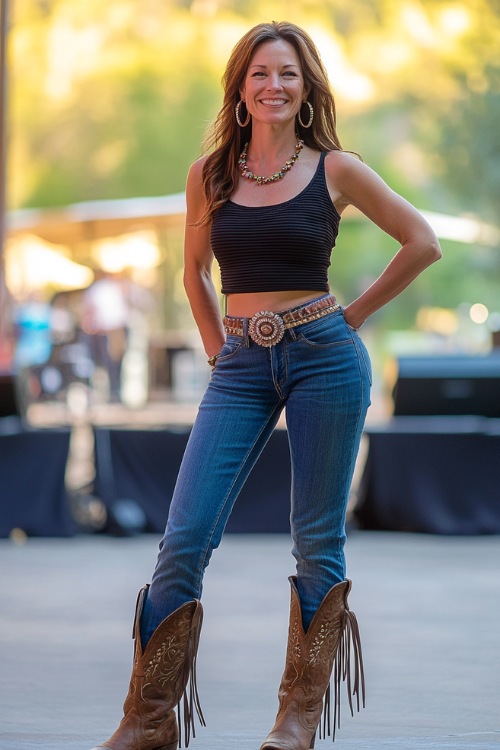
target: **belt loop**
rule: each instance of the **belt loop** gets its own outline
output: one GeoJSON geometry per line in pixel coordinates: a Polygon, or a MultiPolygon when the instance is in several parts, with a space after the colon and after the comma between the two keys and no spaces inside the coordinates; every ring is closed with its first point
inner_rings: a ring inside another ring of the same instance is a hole
{"type": "Polygon", "coordinates": [[[243,338],[244,346],[247,348],[251,347],[250,346],[250,339],[248,333],[248,326],[249,320],[248,318],[244,318],[242,319],[243,327],[243,338]]]}

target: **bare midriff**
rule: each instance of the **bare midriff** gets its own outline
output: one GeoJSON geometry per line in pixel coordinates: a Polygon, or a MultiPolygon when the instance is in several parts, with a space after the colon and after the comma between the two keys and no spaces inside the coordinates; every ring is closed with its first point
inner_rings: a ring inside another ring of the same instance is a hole
{"type": "Polygon", "coordinates": [[[319,298],[327,293],[315,290],[308,291],[300,290],[286,291],[277,291],[267,292],[234,294],[228,295],[227,308],[227,314],[233,317],[251,317],[256,313],[262,311],[276,312],[285,311],[319,298]]]}

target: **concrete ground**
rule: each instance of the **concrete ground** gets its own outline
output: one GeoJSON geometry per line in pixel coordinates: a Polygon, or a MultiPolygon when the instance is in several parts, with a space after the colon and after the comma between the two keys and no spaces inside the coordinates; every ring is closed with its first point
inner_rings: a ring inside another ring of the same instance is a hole
{"type": "MultiPolygon", "coordinates": [[[[335,741],[336,750],[406,750],[490,749],[500,747],[500,537],[457,538],[354,532],[347,543],[348,575],[354,580],[350,603],[360,622],[367,677],[367,708],[352,719],[344,707],[342,727],[335,741]]],[[[117,724],[130,673],[132,651],[131,626],[137,590],[148,580],[156,557],[158,537],[149,535],[125,539],[83,536],[68,540],[30,539],[24,544],[0,541],[0,750],[88,750],[109,736],[117,724]]],[[[208,569],[204,594],[205,622],[200,649],[198,679],[208,729],[201,729],[190,746],[195,750],[256,750],[272,725],[277,705],[276,694],[284,659],[289,595],[287,576],[294,571],[287,536],[227,536],[208,569]]],[[[316,747],[330,747],[331,738],[316,747]]]]}

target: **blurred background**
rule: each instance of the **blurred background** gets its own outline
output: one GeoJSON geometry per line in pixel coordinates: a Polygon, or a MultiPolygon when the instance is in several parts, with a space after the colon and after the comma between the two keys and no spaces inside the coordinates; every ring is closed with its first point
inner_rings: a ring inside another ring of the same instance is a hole
{"type": "MultiPolygon", "coordinates": [[[[500,3],[490,0],[298,0],[255,2],[243,0],[86,0],[2,0],[0,356],[0,418],[3,441],[4,479],[4,508],[11,508],[0,535],[160,528],[165,510],[144,509],[145,457],[131,498],[132,481],[116,484],[125,474],[115,442],[143,431],[132,456],[149,440],[187,434],[209,373],[182,285],[182,245],[185,213],[184,188],[188,167],[199,155],[205,132],[221,105],[221,76],[232,47],[249,27],[263,20],[289,20],[305,27],[319,47],[337,99],[339,135],[344,148],[355,151],[425,215],[440,237],[445,259],[425,272],[405,293],[373,317],[361,332],[373,359],[374,379],[370,442],[394,429],[412,435],[461,434],[460,449],[471,455],[464,437],[491,438],[500,417],[500,227],[498,208],[500,204],[500,3]],[[54,501],[47,475],[54,450],[41,460],[40,479],[34,479],[33,456],[58,434],[62,440],[58,482],[65,520],[42,528],[33,521],[34,484],[54,501]],[[411,417],[435,420],[424,423],[393,421],[411,417]]],[[[331,268],[330,287],[342,303],[353,299],[378,275],[398,246],[356,211],[346,213],[331,268]]],[[[500,531],[500,520],[489,517],[475,531],[500,531]]],[[[449,452],[454,481],[460,461],[454,446],[449,452]]],[[[178,449],[158,444],[158,462],[178,449]]],[[[496,441],[487,469],[491,470],[500,455],[496,441]]],[[[484,473],[484,465],[468,466],[468,476],[484,473]]],[[[385,457],[380,464],[382,476],[392,475],[385,457]]],[[[160,478],[161,494],[168,497],[166,478],[160,478]]],[[[478,507],[469,491],[463,502],[478,507]]],[[[446,486],[446,503],[457,494],[446,486]]],[[[490,505],[500,505],[496,489],[490,505]]]]}

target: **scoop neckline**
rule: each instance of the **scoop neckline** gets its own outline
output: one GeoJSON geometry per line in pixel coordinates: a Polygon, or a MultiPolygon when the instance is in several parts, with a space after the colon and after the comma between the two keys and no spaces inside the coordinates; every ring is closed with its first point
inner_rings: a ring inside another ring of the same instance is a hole
{"type": "MultiPolygon", "coordinates": [[[[227,202],[238,208],[254,210],[255,209],[268,209],[286,205],[300,197],[308,190],[315,180],[325,157],[325,152],[321,151],[316,168],[313,175],[310,180],[299,193],[285,201],[277,203],[260,206],[251,206],[238,203],[229,198],[227,202]]],[[[338,215],[338,213],[332,201],[332,206],[338,215]]]]}

